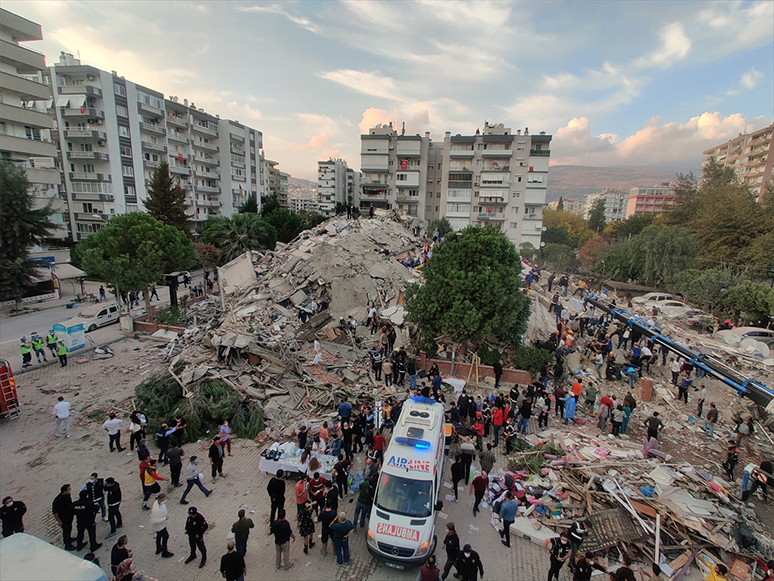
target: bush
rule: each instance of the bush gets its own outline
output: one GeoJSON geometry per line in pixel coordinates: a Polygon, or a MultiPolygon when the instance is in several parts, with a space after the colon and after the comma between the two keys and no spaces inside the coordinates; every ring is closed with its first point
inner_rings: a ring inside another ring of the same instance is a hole
{"type": "Polygon", "coordinates": [[[189,386],[191,398],[184,398],[181,386],[169,375],[155,374],[143,382],[135,388],[135,394],[148,418],[148,431],[153,434],[163,422],[171,423],[177,415],[182,415],[188,423],[184,436],[184,441],[194,441],[201,438],[212,437],[223,419],[227,419],[234,435],[241,438],[253,438],[265,428],[262,411],[255,402],[220,380],[204,379],[189,386]]]}
{"type": "Polygon", "coordinates": [[[528,371],[533,377],[537,377],[541,369],[546,363],[551,364],[555,358],[552,353],[544,349],[529,347],[517,347],[515,351],[510,357],[511,364],[517,369],[528,371]]]}
{"type": "Polygon", "coordinates": [[[177,307],[170,307],[156,311],[155,317],[159,324],[178,326],[184,326],[186,321],[185,312],[177,307]]]}

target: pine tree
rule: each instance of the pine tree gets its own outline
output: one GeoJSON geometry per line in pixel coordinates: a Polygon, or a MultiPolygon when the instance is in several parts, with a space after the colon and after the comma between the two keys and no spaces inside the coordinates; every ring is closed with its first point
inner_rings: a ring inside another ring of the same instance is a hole
{"type": "Polygon", "coordinates": [[[185,204],[186,194],[185,190],[175,183],[169,172],[168,162],[161,162],[159,166],[154,172],[148,191],[148,197],[144,202],[147,212],[154,218],[166,224],[177,228],[190,236],[191,230],[189,217],[186,213],[185,204]]]}
{"type": "Polygon", "coordinates": [[[562,211],[564,210],[564,206],[563,197],[560,197],[557,206],[557,210],[562,211]]]}
{"type": "Polygon", "coordinates": [[[0,161],[0,300],[8,300],[15,299],[19,305],[26,288],[32,285],[32,277],[37,263],[28,259],[30,247],[51,235],[55,228],[49,218],[54,213],[49,204],[45,208],[34,209],[34,201],[28,190],[29,184],[24,170],[7,161],[0,161]]]}

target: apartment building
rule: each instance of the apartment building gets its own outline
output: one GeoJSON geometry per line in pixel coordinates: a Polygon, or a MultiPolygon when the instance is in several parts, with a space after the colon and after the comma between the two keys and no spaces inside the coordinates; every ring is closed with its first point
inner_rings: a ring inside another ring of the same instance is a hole
{"type": "Polygon", "coordinates": [[[289,175],[282,172],[278,169],[279,162],[267,159],[262,159],[263,173],[265,177],[265,195],[271,197],[276,197],[281,208],[289,209],[290,205],[288,197],[288,191],[287,180],[289,175]],[[283,173],[284,175],[284,187],[283,184],[283,173]]]}
{"type": "Polygon", "coordinates": [[[61,190],[61,174],[56,164],[58,153],[57,145],[54,139],[54,120],[48,111],[52,97],[51,87],[45,83],[46,70],[45,56],[19,43],[42,40],[42,26],[0,8],[0,156],[23,168],[29,181],[35,208],[41,208],[50,203],[54,212],[50,220],[58,227],[52,234],[53,238],[64,239],[69,237],[69,214],[66,197],[61,190]]]}
{"type": "Polygon", "coordinates": [[[411,216],[425,217],[420,207],[425,199],[428,151],[430,141],[429,132],[423,138],[419,135],[405,135],[405,131],[398,133],[391,124],[380,124],[370,129],[368,134],[361,135],[361,173],[359,206],[365,210],[373,204],[376,208],[396,208],[411,216]]]}
{"type": "Polygon", "coordinates": [[[766,128],[747,134],[741,134],[737,137],[703,152],[705,157],[702,163],[702,167],[708,164],[711,158],[715,158],[716,162],[722,167],[732,167],[741,181],[750,187],[753,194],[760,199],[772,178],[772,167],[774,163],[774,158],[771,154],[772,136],[774,132],[774,123],[766,128]]]}
{"type": "Polygon", "coordinates": [[[351,193],[354,187],[354,172],[348,168],[346,160],[340,159],[331,159],[324,161],[318,161],[318,211],[325,216],[334,216],[336,203],[345,204],[352,203],[355,196],[351,193]]]}
{"type": "Polygon", "coordinates": [[[631,188],[628,197],[625,217],[628,218],[634,215],[638,215],[649,214],[657,216],[674,207],[676,203],[676,195],[673,187],[667,186],[654,186],[652,187],[635,187],[631,188]]]}
{"type": "MultiPolygon", "coordinates": [[[[584,213],[585,205],[585,200],[579,200],[571,198],[560,198],[562,202],[563,211],[582,217],[584,213]]],[[[546,205],[553,210],[559,210],[559,200],[554,200],[546,205]]]]}
{"type": "Polygon", "coordinates": [[[262,146],[262,133],[232,120],[222,119],[175,97],[165,98],[162,92],[125,80],[114,71],[109,73],[88,65],[84,65],[70,54],[63,53],[58,63],[50,69],[59,138],[65,172],[65,187],[70,203],[70,218],[74,239],[78,240],[101,228],[112,215],[143,210],[153,172],[165,160],[175,181],[187,191],[186,206],[193,223],[200,223],[212,215],[232,215],[251,194],[260,201],[263,189],[260,173],[260,150],[262,146]]]}
{"type": "Polygon", "coordinates": [[[604,189],[601,191],[585,195],[583,203],[582,217],[587,220],[594,205],[599,199],[604,200],[605,204],[605,223],[624,220],[626,216],[629,193],[621,190],[604,189]]]}

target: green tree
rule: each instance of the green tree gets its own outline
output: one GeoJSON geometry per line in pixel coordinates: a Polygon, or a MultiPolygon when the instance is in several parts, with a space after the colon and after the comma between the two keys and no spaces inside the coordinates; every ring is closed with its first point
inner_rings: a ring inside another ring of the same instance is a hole
{"type": "Polygon", "coordinates": [[[248,251],[273,250],[277,240],[277,233],[274,227],[256,214],[246,213],[244,214],[237,214],[231,217],[218,216],[208,220],[203,235],[203,241],[213,245],[221,250],[221,263],[228,262],[248,251]]]}
{"type": "Polygon", "coordinates": [[[326,217],[316,212],[312,212],[307,210],[300,213],[302,219],[306,224],[306,228],[312,228],[326,221],[327,219],[326,217]]]}
{"type": "MultiPolygon", "coordinates": [[[[206,273],[214,268],[218,265],[221,253],[220,249],[211,244],[202,242],[196,242],[194,244],[197,260],[206,273]]],[[[205,284],[204,289],[205,294],[208,292],[205,284]]]]}
{"type": "Polygon", "coordinates": [[[432,350],[439,335],[444,334],[456,342],[469,341],[482,342],[491,332],[500,338],[507,337],[519,326],[523,328],[529,313],[528,298],[518,290],[522,287],[520,258],[513,245],[506,236],[493,227],[470,226],[461,231],[457,236],[449,237],[444,245],[437,247],[430,262],[423,270],[426,283],[412,285],[407,288],[405,302],[408,321],[418,325],[423,348],[432,350]]]}
{"type": "Polygon", "coordinates": [[[169,164],[165,161],[160,163],[153,173],[148,190],[148,197],[143,203],[149,215],[163,223],[174,227],[190,236],[191,232],[191,224],[185,208],[186,194],[185,190],[175,183],[169,172],[169,164]]]}
{"type": "Polygon", "coordinates": [[[604,237],[599,234],[595,234],[579,251],[578,258],[584,268],[591,269],[596,265],[599,255],[608,244],[604,237]]]}
{"type": "Polygon", "coordinates": [[[729,289],[725,296],[725,305],[730,313],[731,311],[736,319],[743,313],[747,322],[756,325],[760,322],[765,326],[768,322],[774,297],[771,289],[767,284],[745,280],[740,284],[729,289]]]}
{"type": "Polygon", "coordinates": [[[535,258],[538,254],[538,250],[529,242],[525,242],[519,245],[519,249],[521,256],[525,259],[533,262],[535,258]]]}
{"type": "Polygon", "coordinates": [[[542,260],[545,268],[555,271],[566,271],[573,270],[577,267],[578,263],[575,252],[568,246],[560,244],[550,243],[544,246],[541,251],[542,260]]]}
{"type": "Polygon", "coordinates": [[[348,204],[341,202],[336,202],[335,209],[334,211],[335,215],[340,215],[344,213],[346,213],[348,204]]]}
{"type": "Polygon", "coordinates": [[[266,196],[262,197],[261,216],[265,218],[276,209],[280,209],[280,205],[275,194],[271,196],[266,196]]]}
{"type": "Polygon", "coordinates": [[[552,226],[543,231],[541,237],[541,242],[548,244],[555,244],[564,245],[570,247],[573,245],[573,240],[566,228],[562,226],[552,226]]]}
{"type": "Polygon", "coordinates": [[[33,284],[32,278],[39,263],[29,259],[29,248],[52,235],[56,227],[49,218],[53,213],[50,204],[42,208],[34,209],[34,201],[28,190],[29,184],[24,170],[5,160],[0,160],[0,299],[5,300],[15,300],[19,306],[26,288],[33,284]]]}
{"type": "Polygon", "coordinates": [[[588,227],[586,222],[583,218],[565,211],[553,210],[547,207],[543,211],[543,226],[548,229],[554,227],[563,227],[570,236],[572,248],[580,248],[593,236],[594,232],[588,227]]]}
{"type": "Polygon", "coordinates": [[[432,234],[437,227],[440,237],[444,237],[448,234],[453,231],[452,225],[446,216],[439,219],[435,219],[430,223],[428,232],[432,237],[432,234]]]}
{"type": "Polygon", "coordinates": [[[195,249],[187,235],[176,227],[167,225],[145,213],[136,212],[113,217],[104,228],[91,235],[78,245],[84,270],[90,275],[115,285],[118,291],[135,292],[144,292],[147,312],[152,317],[149,298],[148,287],[156,282],[162,274],[186,268],[195,260],[195,249]]]}
{"type": "Polygon", "coordinates": [[[711,313],[722,309],[725,303],[725,296],[728,290],[741,283],[742,277],[728,269],[712,269],[708,270],[686,269],[673,275],[665,287],[672,292],[681,294],[692,304],[711,313]]]}
{"type": "Polygon", "coordinates": [[[604,198],[600,198],[594,202],[589,213],[588,225],[590,229],[597,233],[604,229],[606,224],[605,214],[606,202],[604,198]]]}
{"type": "Polygon", "coordinates": [[[267,223],[274,227],[277,233],[277,240],[284,243],[292,241],[302,231],[308,228],[308,226],[301,216],[287,209],[276,209],[265,217],[267,223]]]}
{"type": "Polygon", "coordinates": [[[668,280],[681,271],[692,268],[696,265],[697,247],[696,241],[682,228],[664,225],[647,227],[634,239],[636,242],[634,258],[642,261],[641,283],[662,288],[668,280]]]}
{"type": "Polygon", "coordinates": [[[238,213],[253,213],[257,214],[258,210],[257,195],[251,194],[238,208],[238,213]]]}
{"type": "Polygon", "coordinates": [[[557,208],[557,210],[562,211],[564,211],[564,206],[563,197],[560,197],[558,201],[557,208]]]}
{"type": "Polygon", "coordinates": [[[652,224],[655,217],[654,215],[645,214],[641,215],[635,215],[631,216],[625,220],[612,222],[605,227],[604,232],[609,238],[616,239],[622,239],[631,237],[640,234],[644,228],[652,224]]]}

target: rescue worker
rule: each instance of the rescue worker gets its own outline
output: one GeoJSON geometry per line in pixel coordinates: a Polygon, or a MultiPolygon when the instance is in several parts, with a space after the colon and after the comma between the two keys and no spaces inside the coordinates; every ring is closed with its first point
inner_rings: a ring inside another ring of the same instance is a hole
{"type": "Polygon", "coordinates": [[[60,367],[63,367],[67,365],[67,352],[68,350],[63,340],[59,340],[58,343],[57,354],[59,358],[60,362],[60,367]]]}
{"type": "Polygon", "coordinates": [[[23,364],[22,367],[25,368],[31,366],[31,360],[32,356],[31,352],[32,350],[31,346],[26,337],[22,337],[20,347],[23,360],[23,364]]]}
{"type": "Polygon", "coordinates": [[[48,334],[46,338],[47,345],[53,357],[57,357],[57,347],[58,337],[54,329],[51,329],[48,334]]]}
{"type": "Polygon", "coordinates": [[[41,355],[44,361],[42,362],[47,362],[43,339],[39,336],[37,332],[33,332],[31,338],[31,343],[32,347],[35,352],[38,363],[41,363],[41,355]]]}

